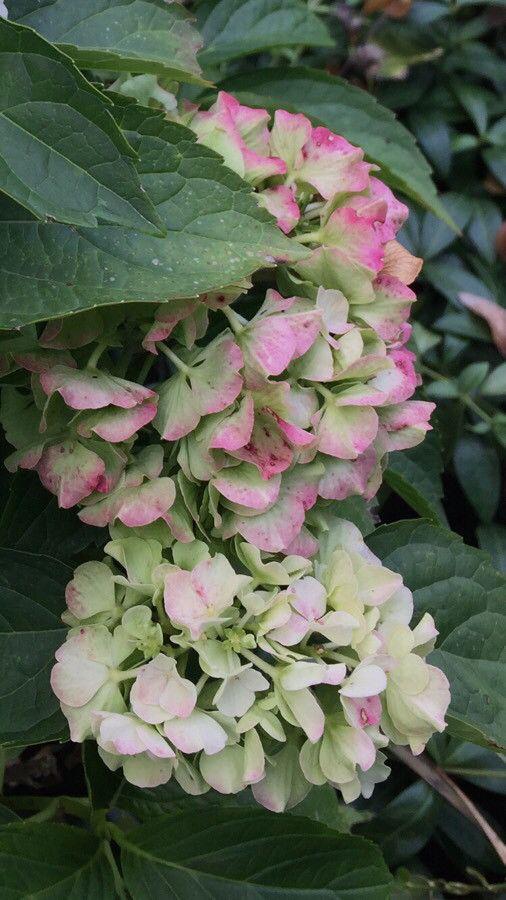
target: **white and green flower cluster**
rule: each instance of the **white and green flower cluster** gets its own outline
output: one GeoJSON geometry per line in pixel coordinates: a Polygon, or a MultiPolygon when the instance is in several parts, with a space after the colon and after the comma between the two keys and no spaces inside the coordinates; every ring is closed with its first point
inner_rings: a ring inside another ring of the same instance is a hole
{"type": "Polygon", "coordinates": [[[412,596],[399,575],[382,566],[352,523],[335,518],[321,536],[319,554],[312,562],[300,556],[273,556],[237,539],[224,555],[199,541],[164,548],[158,540],[126,535],[123,526],[115,527],[103,562],[87,562],[77,568],[67,589],[65,621],[71,626],[52,673],[52,685],[68,720],[73,741],[95,738],[102,760],[114,771],[122,766],[125,779],[141,787],[153,787],[174,778],[187,793],[200,794],[212,788],[224,794],[236,793],[250,786],[257,801],[270,810],[281,811],[299,803],[313,786],[328,782],[340,790],[346,802],[371,794],[375,785],[389,775],[382,749],[389,743],[408,745],[419,754],[434,731],[442,731],[450,697],[446,676],[424,660],[437,634],[432,617],[427,613],[413,630],[409,625],[413,611],[412,596]]]}

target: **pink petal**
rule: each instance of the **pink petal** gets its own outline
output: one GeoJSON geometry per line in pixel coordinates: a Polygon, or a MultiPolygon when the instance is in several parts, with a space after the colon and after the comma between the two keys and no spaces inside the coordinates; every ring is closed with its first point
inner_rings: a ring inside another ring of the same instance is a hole
{"type": "Polygon", "coordinates": [[[293,456],[292,448],[269,416],[257,414],[249,442],[238,450],[233,452],[234,457],[253,464],[257,467],[264,479],[269,479],[284,471],[290,466],[293,456]]]}
{"type": "Polygon", "coordinates": [[[164,726],[164,733],[173,744],[182,752],[189,754],[203,750],[208,755],[212,755],[221,751],[227,743],[227,737],[226,733],[216,720],[199,709],[195,709],[187,719],[174,719],[166,722],[164,726]]]}
{"type": "Polygon", "coordinates": [[[292,607],[305,618],[308,622],[312,623],[324,614],[326,607],[326,591],[321,583],[311,576],[307,576],[298,580],[291,585],[290,592],[294,594],[294,598],[291,602],[292,607]]]}
{"type": "Polygon", "coordinates": [[[71,408],[79,410],[88,409],[98,409],[110,405],[128,409],[134,407],[145,400],[155,397],[154,392],[140,385],[91,369],[76,371],[62,365],[57,365],[47,372],[42,373],[40,377],[41,384],[46,394],[50,396],[57,391],[71,408]]]}
{"type": "Polygon", "coordinates": [[[339,407],[334,404],[329,404],[325,409],[316,429],[318,440],[318,448],[322,453],[342,459],[355,459],[368,448],[376,436],[378,429],[378,416],[374,409],[367,407],[339,407]]]}
{"type": "Polygon", "coordinates": [[[382,713],[382,706],[380,697],[376,695],[369,697],[353,698],[343,697],[342,702],[347,720],[352,727],[361,728],[372,725],[377,725],[380,721],[382,713]]]}
{"type": "Polygon", "coordinates": [[[207,348],[203,362],[197,367],[192,368],[190,378],[193,390],[197,398],[202,415],[220,412],[230,406],[240,393],[243,385],[243,379],[239,373],[242,368],[244,361],[242,353],[239,347],[232,337],[226,336],[207,348]]]}
{"type": "Polygon", "coordinates": [[[175,498],[175,491],[174,482],[169,478],[162,477],[146,483],[126,494],[121,503],[116,517],[128,527],[137,527],[150,524],[159,518],[163,518],[174,502],[175,498]]]}
{"type": "Polygon", "coordinates": [[[307,618],[297,613],[292,613],[287,623],[269,632],[269,638],[271,638],[284,646],[294,646],[304,639],[310,629],[307,618]]]}
{"type": "Polygon", "coordinates": [[[390,275],[380,274],[374,282],[374,302],[354,305],[354,314],[363,319],[373,328],[383,340],[391,342],[398,341],[403,334],[403,329],[409,317],[412,303],[417,299],[414,292],[397,278],[390,275]]]}
{"type": "Polygon", "coordinates": [[[116,443],[128,440],[144,426],[153,420],[157,412],[157,406],[152,402],[146,401],[131,409],[112,408],[85,418],[78,423],[77,428],[79,434],[89,438],[92,432],[109,442],[116,443]]]}
{"type": "Polygon", "coordinates": [[[257,194],[258,199],[261,205],[266,208],[269,213],[276,218],[278,227],[286,234],[293,230],[299,220],[301,215],[299,207],[294,198],[293,190],[289,187],[284,185],[279,185],[275,187],[265,189],[257,194]]]}
{"type": "Polygon", "coordinates": [[[273,153],[284,160],[290,173],[303,164],[303,147],[311,140],[312,128],[311,121],[302,114],[293,114],[283,110],[276,110],[274,118],[274,123],[270,137],[270,146],[273,153]]]}
{"type": "Polygon", "coordinates": [[[276,501],[279,494],[281,479],[280,475],[274,476],[268,480],[263,479],[259,474],[257,469],[249,464],[244,463],[236,467],[225,469],[211,481],[215,488],[225,497],[232,502],[253,509],[262,511],[268,508],[276,501]]]}
{"type": "Polygon", "coordinates": [[[330,500],[343,500],[351,496],[364,494],[367,488],[369,478],[373,471],[376,464],[376,453],[371,446],[354,460],[324,459],[325,473],[322,477],[319,484],[319,494],[322,498],[330,500]]]}
{"type": "Polygon", "coordinates": [[[220,423],[214,431],[209,446],[212,449],[222,449],[230,451],[239,449],[245,445],[250,439],[254,422],[254,409],[253,398],[248,394],[243,397],[238,410],[220,422],[220,423]]]}
{"type": "Polygon", "coordinates": [[[198,305],[198,301],[192,300],[176,300],[160,306],[155,313],[155,321],[143,339],[142,346],[148,351],[152,353],[156,353],[156,342],[164,341],[168,338],[178,323],[192,314],[198,305]]]}
{"type": "Polygon", "coordinates": [[[16,363],[31,373],[40,374],[48,371],[55,366],[60,364],[77,369],[77,364],[70,353],[41,349],[39,350],[34,350],[23,353],[15,353],[14,358],[16,363]]]}
{"type": "Polygon", "coordinates": [[[303,148],[303,162],[296,174],[299,179],[313,185],[324,199],[329,199],[336,194],[362,191],[368,186],[370,165],[363,161],[363,150],[352,145],[344,138],[334,134],[327,128],[320,126],[313,129],[311,136],[303,148]]]}
{"type": "Polygon", "coordinates": [[[91,494],[105,473],[105,464],[99,456],[75,441],[65,441],[46,448],[43,452],[37,467],[42,484],[58,498],[58,505],[62,508],[70,508],[91,494]]]}
{"type": "Polygon", "coordinates": [[[489,326],[494,343],[503,356],[506,356],[506,310],[494,301],[487,298],[464,292],[460,292],[459,297],[460,301],[471,311],[485,320],[489,326]]]}

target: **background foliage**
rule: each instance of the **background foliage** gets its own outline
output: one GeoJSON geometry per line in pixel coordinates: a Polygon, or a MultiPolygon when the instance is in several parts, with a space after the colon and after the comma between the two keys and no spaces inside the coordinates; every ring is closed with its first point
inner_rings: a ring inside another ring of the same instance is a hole
{"type": "Polygon", "coordinates": [[[272,255],[297,253],[251,196],[248,187],[182,127],[166,121],[159,112],[172,107],[174,90],[191,100],[211,100],[217,83],[249,104],[300,111],[364,147],[384,179],[411,204],[412,214],[399,238],[412,253],[424,257],[412,342],[419,356],[425,395],[438,403],[434,431],[420,447],[392,455],[372,517],[353,502],[343,512],[361,523],[373,550],[413,589],[418,616],[431,611],[441,633],[433,659],[450,677],[453,696],[447,733],[432,740],[427,754],[416,760],[404,751],[392,758],[393,776],[366,802],[343,807],[330,789],[316,788],[292,816],[247,809],[243,798],[187,798],[170,785],[147,792],[126,786],[104,769],[93,749],[85,747],[84,764],[66,738],[64,722],[47,680],[53,654],[62,637],[63,591],[75,563],[96,556],[106,539],[100,530],[81,525],[74,513],[61,511],[32,475],[2,475],[0,533],[0,730],[6,779],[0,813],[1,897],[156,897],[352,897],[356,898],[501,894],[501,799],[505,791],[505,605],[506,527],[502,470],[506,445],[506,296],[504,292],[506,159],[505,67],[501,31],[506,19],[504,2],[377,0],[320,3],[303,0],[205,0],[188,4],[195,18],[161,0],[8,0],[9,22],[0,20],[0,353],[22,350],[37,322],[104,304],[116,316],[119,303],[152,302],[237,282],[269,263],[272,255]],[[53,161],[50,183],[37,177],[48,156],[53,161]],[[133,107],[132,96],[151,109],[133,107]]]}

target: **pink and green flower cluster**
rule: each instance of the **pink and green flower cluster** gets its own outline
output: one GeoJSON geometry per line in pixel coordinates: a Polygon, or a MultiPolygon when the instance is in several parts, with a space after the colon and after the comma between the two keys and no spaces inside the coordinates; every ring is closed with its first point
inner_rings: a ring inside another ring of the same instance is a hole
{"type": "Polygon", "coordinates": [[[375,785],[389,775],[382,750],[391,741],[420,753],[434,731],[442,731],[450,694],[444,674],[424,661],[437,633],[432,618],[427,613],[413,630],[410,626],[414,603],[400,576],[382,566],[366,546],[358,529],[345,520],[333,519],[313,562],[301,556],[269,556],[239,539],[212,552],[204,542],[174,543],[164,556],[159,541],[131,536],[113,538],[105,548],[105,561],[81,564],[67,588],[65,621],[71,626],[65,644],[57,651],[51,681],[69,723],[72,740],[96,739],[101,757],[112,770],[122,768],[126,780],[141,787],[154,787],[174,777],[186,792],[197,795],[212,789],[227,795],[250,787],[258,803],[278,812],[299,803],[314,784],[329,783],[340,790],[346,802],[371,794],[375,785]]]}
{"type": "Polygon", "coordinates": [[[302,116],[279,110],[271,123],[267,111],[246,107],[224,92],[209,110],[188,112],[181,118],[247,182],[281,229],[308,250],[293,268],[278,267],[276,285],[261,291],[244,281],[210,293],[151,306],[137,303],[128,311],[95,310],[48,324],[40,334],[30,331],[3,345],[1,422],[14,451],[5,463],[9,469],[34,469],[62,508],[78,507],[82,522],[110,530],[105,560],[79,565],[66,591],[68,638],[57,653],[51,681],[75,741],[95,739],[104,762],[138,786],[156,786],[174,777],[187,793],[236,793],[250,786],[257,801],[275,812],[298,804],[314,784],[331,783],[348,802],[370,793],[389,774],[382,749],[391,741],[420,753],[434,731],[442,731],[450,694],[444,674],[424,661],[438,633],[429,614],[412,629],[413,599],[400,576],[380,565],[353,524],[335,517],[331,503],[357,495],[370,502],[380,486],[387,453],[416,446],[428,431],[433,404],[412,398],[419,382],[413,353],[407,349],[410,307],[416,298],[409,286],[421,264],[395,240],[408,210],[377,177],[359,148],[302,116]]]}

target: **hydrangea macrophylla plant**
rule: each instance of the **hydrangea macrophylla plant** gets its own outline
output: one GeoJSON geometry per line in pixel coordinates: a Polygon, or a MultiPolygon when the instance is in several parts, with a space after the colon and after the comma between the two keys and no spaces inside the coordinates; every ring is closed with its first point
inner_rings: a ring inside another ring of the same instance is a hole
{"type": "Polygon", "coordinates": [[[112,540],[105,548],[105,561],[80,564],[68,586],[66,622],[72,627],[63,646],[57,651],[51,681],[75,741],[95,738],[101,758],[113,770],[122,767],[125,778],[136,786],[153,787],[174,777],[186,792],[197,795],[212,788],[226,795],[250,787],[258,803],[278,812],[301,801],[312,785],[328,782],[340,790],[346,802],[370,793],[389,773],[382,750],[391,741],[420,753],[433,732],[444,730],[450,690],[444,674],[424,660],[438,633],[428,613],[413,630],[409,625],[413,610],[412,596],[399,575],[385,568],[366,546],[358,529],[346,520],[334,519],[322,539],[314,562],[297,555],[273,557],[240,540],[222,545],[213,554],[204,542],[174,543],[164,554],[160,542],[132,536],[112,540]]]}

